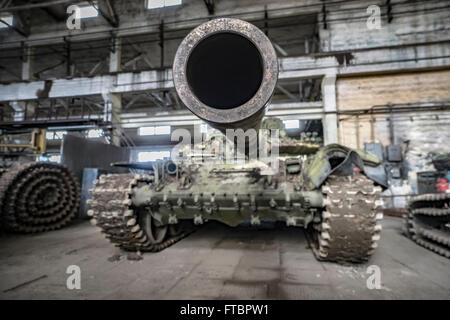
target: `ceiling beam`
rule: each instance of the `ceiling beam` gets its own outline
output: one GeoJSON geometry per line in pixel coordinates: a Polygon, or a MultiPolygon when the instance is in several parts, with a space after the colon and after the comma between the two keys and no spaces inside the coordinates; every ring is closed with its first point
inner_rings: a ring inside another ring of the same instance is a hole
{"type": "Polygon", "coordinates": [[[29,25],[25,23],[23,17],[20,13],[15,13],[13,19],[13,24],[8,24],[5,20],[0,18],[0,23],[5,25],[7,26],[20,35],[24,37],[28,37],[29,35],[29,25]]]}
{"type": "MultiPolygon", "coordinates": [[[[328,75],[343,76],[413,71],[421,70],[426,68],[433,69],[449,68],[450,64],[450,58],[441,55],[441,51],[450,51],[450,44],[422,45],[412,48],[405,47],[397,48],[376,49],[354,52],[352,61],[346,65],[340,64],[338,59],[339,55],[331,53],[321,56],[302,56],[279,59],[279,80],[288,79],[293,80],[319,78],[328,75]]],[[[107,93],[118,93],[141,92],[173,90],[172,72],[171,67],[163,70],[154,70],[135,72],[120,72],[116,74],[108,74],[91,77],[76,77],[72,79],[59,79],[43,81],[19,82],[7,84],[0,84],[0,102],[19,100],[32,100],[40,98],[38,92],[47,91],[50,98],[72,97],[94,95],[103,95],[107,93]]]]}
{"type": "Polygon", "coordinates": [[[114,8],[110,2],[109,0],[98,0],[97,5],[91,0],[88,0],[89,3],[96,8],[100,15],[114,28],[120,27],[119,26],[119,18],[114,8]]]}
{"type": "Polygon", "coordinates": [[[289,91],[279,84],[277,84],[276,87],[284,94],[288,97],[295,102],[299,101],[299,100],[296,96],[289,92],[289,91]]]}
{"type": "Polygon", "coordinates": [[[204,2],[207,8],[208,12],[210,15],[214,15],[215,11],[215,5],[214,0],[204,0],[204,2]]]}
{"type": "Polygon", "coordinates": [[[66,9],[64,5],[55,5],[53,6],[46,7],[40,8],[44,11],[52,18],[56,21],[60,22],[65,21],[67,16],[66,9]]]}
{"type": "Polygon", "coordinates": [[[7,8],[12,1],[13,0],[2,0],[0,3],[0,8],[7,8]]]}
{"type": "Polygon", "coordinates": [[[0,66],[0,70],[2,70],[18,79],[22,79],[20,75],[15,73],[14,71],[10,70],[8,70],[10,69],[5,67],[1,65],[0,66]]]}
{"type": "Polygon", "coordinates": [[[54,0],[56,1],[51,1],[22,5],[11,7],[4,8],[0,8],[0,12],[7,12],[20,11],[46,7],[52,6],[60,4],[68,4],[76,2],[79,2],[79,0],[54,0]]]}

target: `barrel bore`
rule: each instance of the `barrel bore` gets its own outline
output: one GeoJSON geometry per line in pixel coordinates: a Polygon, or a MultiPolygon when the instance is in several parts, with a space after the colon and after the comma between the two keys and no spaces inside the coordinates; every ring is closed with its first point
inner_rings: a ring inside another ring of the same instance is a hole
{"type": "Polygon", "coordinates": [[[255,95],[260,86],[262,81],[263,71],[262,58],[257,48],[251,41],[244,37],[237,34],[224,32],[212,35],[202,40],[194,49],[188,59],[186,71],[188,82],[193,92],[200,101],[213,108],[224,109],[231,109],[246,103],[255,95]]]}
{"type": "Polygon", "coordinates": [[[246,130],[250,128],[259,128],[266,107],[272,95],[276,85],[278,74],[278,63],[275,51],[269,40],[262,31],[250,23],[237,19],[221,18],[204,23],[189,33],[179,46],[174,60],[173,73],[175,87],[180,98],[187,107],[196,115],[210,124],[214,128],[224,131],[229,128],[240,128],[246,130]]]}

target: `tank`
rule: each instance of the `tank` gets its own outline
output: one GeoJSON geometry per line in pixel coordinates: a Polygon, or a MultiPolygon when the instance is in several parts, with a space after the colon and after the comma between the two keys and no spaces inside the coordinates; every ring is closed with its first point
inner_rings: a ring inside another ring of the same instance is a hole
{"type": "Polygon", "coordinates": [[[270,118],[262,122],[268,104],[276,86],[278,75],[278,61],[274,48],[263,32],[251,24],[237,19],[224,18],[212,20],[197,27],[183,40],[176,54],[173,67],[173,77],[176,90],[182,102],[194,114],[225,135],[218,139],[220,145],[224,142],[239,154],[233,161],[223,161],[222,154],[201,152],[199,156],[192,152],[172,152],[172,159],[132,165],[135,169],[146,169],[144,174],[111,174],[100,176],[92,192],[93,197],[89,202],[92,220],[111,243],[125,250],[156,252],[168,247],[209,221],[218,221],[232,227],[243,225],[258,226],[265,222],[276,222],[306,232],[315,256],[321,260],[356,263],[366,261],[374,251],[380,237],[382,213],[381,191],[385,184],[380,161],[374,155],[335,144],[323,146],[312,138],[307,141],[294,140],[283,135],[283,125],[279,119],[270,118]],[[240,130],[245,133],[256,131],[256,135],[244,135],[245,148],[236,147],[238,139],[229,134],[240,130]],[[267,136],[276,138],[268,142],[267,136]]]}

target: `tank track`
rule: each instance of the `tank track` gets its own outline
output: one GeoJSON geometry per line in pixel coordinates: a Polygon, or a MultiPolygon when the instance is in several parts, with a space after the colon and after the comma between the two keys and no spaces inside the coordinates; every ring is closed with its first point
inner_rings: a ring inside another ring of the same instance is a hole
{"type": "Polygon", "coordinates": [[[160,243],[155,243],[146,232],[146,227],[142,225],[144,219],[140,219],[142,214],[150,214],[133,207],[132,202],[133,188],[143,184],[151,183],[153,176],[141,174],[108,174],[99,177],[95,184],[95,188],[91,190],[92,198],[88,202],[90,209],[88,213],[92,218],[91,222],[98,227],[108,240],[116,246],[128,251],[157,252],[162,250],[170,246],[190,234],[194,230],[191,228],[185,228],[176,232],[169,230],[160,243]]]}
{"type": "Polygon", "coordinates": [[[33,233],[58,229],[62,227],[72,220],[76,215],[78,211],[80,200],[80,186],[77,179],[67,167],[58,164],[45,162],[31,162],[11,169],[5,172],[0,179],[0,216],[2,224],[2,230],[14,232],[33,233]]]}
{"type": "Polygon", "coordinates": [[[359,263],[366,262],[372,254],[377,246],[377,242],[380,238],[381,225],[377,222],[383,219],[381,193],[381,188],[375,186],[372,181],[360,173],[356,173],[352,176],[330,176],[322,188],[325,207],[320,216],[314,219],[312,236],[310,236],[313,251],[317,259],[325,261],[331,261],[341,263],[359,263]]]}
{"type": "Polygon", "coordinates": [[[404,217],[405,224],[404,229],[406,235],[420,245],[428,249],[445,257],[450,258],[450,193],[445,193],[441,194],[425,194],[412,197],[409,203],[408,212],[404,217]]]}

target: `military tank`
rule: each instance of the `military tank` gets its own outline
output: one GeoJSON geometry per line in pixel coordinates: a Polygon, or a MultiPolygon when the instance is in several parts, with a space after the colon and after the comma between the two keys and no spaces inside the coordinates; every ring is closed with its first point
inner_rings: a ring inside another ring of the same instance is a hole
{"type": "Polygon", "coordinates": [[[61,228],[74,219],[78,211],[80,200],[80,186],[78,180],[67,167],[55,163],[43,162],[30,162],[5,169],[0,178],[0,230],[8,232],[33,233],[42,232],[61,228]]]}
{"type": "MultiPolygon", "coordinates": [[[[258,159],[249,158],[249,147],[262,142],[249,135],[245,140],[244,161],[226,162],[214,161],[208,156],[196,160],[186,157],[133,165],[136,169],[147,169],[148,174],[111,174],[100,176],[92,191],[92,198],[89,202],[92,220],[111,243],[126,250],[156,252],[168,247],[189,234],[196,226],[214,220],[233,227],[244,224],[259,225],[264,221],[284,223],[288,226],[306,229],[315,255],[320,260],[360,263],[367,260],[377,246],[381,228],[379,222],[382,218],[380,194],[385,183],[377,171],[381,166],[380,161],[373,155],[335,144],[323,147],[309,143],[298,144],[288,139],[279,145],[275,168],[258,159]]],[[[274,48],[264,33],[250,23],[235,19],[224,18],[212,20],[201,25],[188,34],[179,47],[173,64],[173,79],[178,95],[188,109],[212,127],[226,134],[228,130],[259,130],[268,103],[274,91],[278,76],[278,61],[274,48]]]]}

